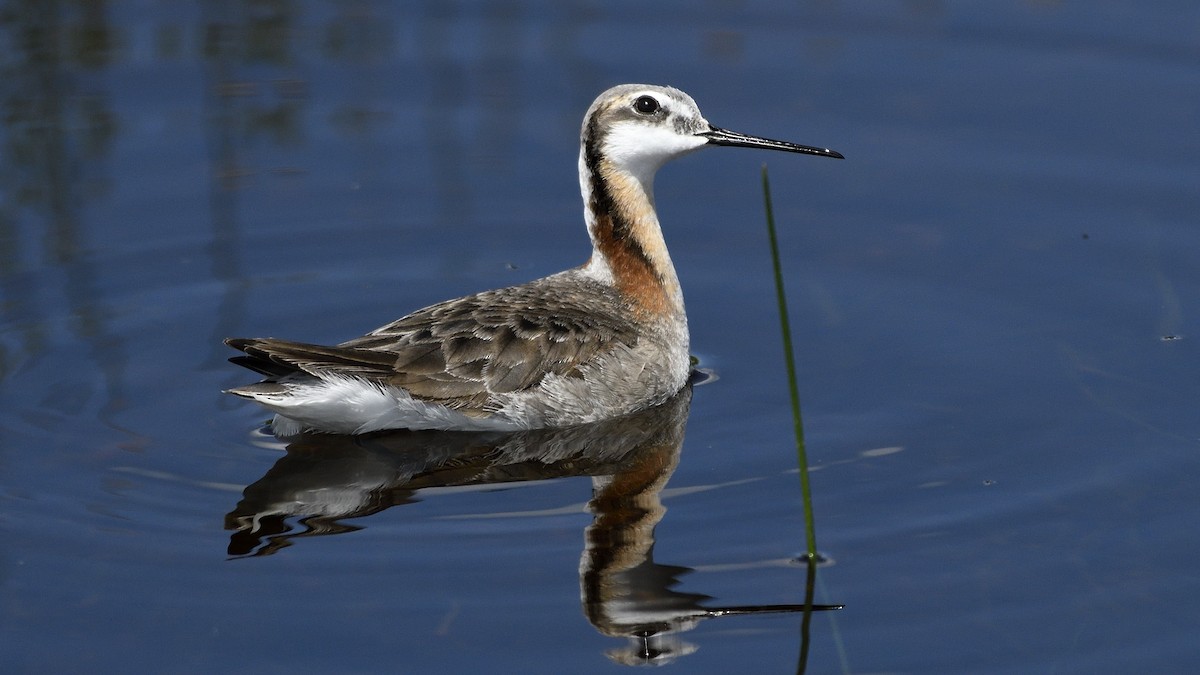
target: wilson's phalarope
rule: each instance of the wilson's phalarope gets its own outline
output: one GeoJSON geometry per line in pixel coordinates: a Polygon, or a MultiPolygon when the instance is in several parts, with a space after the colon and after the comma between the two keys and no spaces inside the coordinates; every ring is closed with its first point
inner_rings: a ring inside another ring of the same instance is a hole
{"type": "Polygon", "coordinates": [[[230,360],[267,376],[266,381],[227,390],[274,410],[273,431],[285,437],[306,430],[351,434],[398,428],[422,429],[501,430],[563,426],[594,421],[641,410],[664,401],[683,387],[689,375],[689,337],[682,293],[653,207],[653,175],[665,162],[709,145],[751,147],[843,158],[835,151],[745,135],[711,126],[688,94],[669,87],[633,84],[614,87],[601,94],[588,110],[582,126],[579,174],[592,255],[584,265],[534,281],[435,304],[335,347],[273,339],[226,339],[227,344],[245,353],[230,360]]]}

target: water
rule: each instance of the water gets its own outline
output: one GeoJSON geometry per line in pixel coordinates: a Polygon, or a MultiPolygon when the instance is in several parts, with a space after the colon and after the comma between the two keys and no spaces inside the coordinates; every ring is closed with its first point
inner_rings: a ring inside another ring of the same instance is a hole
{"type": "Polygon", "coordinates": [[[847,606],[812,616],[805,664],[810,672],[1188,672],[1200,665],[1194,630],[1198,442],[1196,321],[1200,146],[1200,13],[1188,3],[989,3],[602,5],[311,3],[91,4],[6,2],[0,15],[3,118],[0,152],[0,529],[0,658],[15,672],[119,671],[172,672],[608,672],[638,657],[629,616],[676,616],[675,632],[652,644],[680,672],[794,672],[802,656],[801,615],[791,612],[700,618],[700,608],[789,606],[804,599],[803,528],[757,170],[769,161],[797,347],[821,549],[816,601],[847,606]],[[264,412],[218,392],[253,377],[228,363],[222,337],[264,335],[337,342],[442,298],[534,278],[581,262],[587,254],[574,173],[580,117],[596,93],[623,80],[673,84],[691,93],[716,125],[841,150],[845,162],[716,148],[667,166],[656,185],[660,211],[688,299],[695,354],[717,375],[664,417],[579,438],[421,440],[419,449],[326,439],[287,448],[259,432],[264,412]]]}

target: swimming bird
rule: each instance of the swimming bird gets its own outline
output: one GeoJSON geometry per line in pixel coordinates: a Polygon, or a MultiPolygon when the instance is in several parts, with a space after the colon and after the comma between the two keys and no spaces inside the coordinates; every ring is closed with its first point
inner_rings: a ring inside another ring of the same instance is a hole
{"type": "Polygon", "coordinates": [[[224,342],[244,353],[229,360],[266,376],[264,381],[227,390],[276,412],[271,427],[276,435],[289,436],[305,431],[356,434],[386,429],[510,430],[570,426],[636,412],[666,401],[684,386],[690,373],[689,336],[682,291],[654,209],[653,179],[663,163],[707,146],[748,147],[841,158],[836,151],[742,134],[710,125],[689,95],[671,87],[626,83],[603,92],[588,109],[582,125],[578,171],[592,253],[586,264],[533,281],[446,301],[416,311],[357,338],[330,347],[271,338],[230,338],[224,342]]]}

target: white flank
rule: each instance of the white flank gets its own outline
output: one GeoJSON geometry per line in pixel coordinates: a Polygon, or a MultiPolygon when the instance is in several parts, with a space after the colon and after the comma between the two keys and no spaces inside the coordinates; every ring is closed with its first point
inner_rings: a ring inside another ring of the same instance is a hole
{"type": "Polygon", "coordinates": [[[277,435],[288,436],[310,429],[340,434],[357,434],[387,429],[492,430],[517,430],[525,427],[518,422],[501,416],[482,418],[468,416],[441,405],[418,400],[402,389],[379,385],[349,376],[328,375],[319,380],[285,383],[286,391],[278,394],[258,394],[251,396],[255,401],[278,413],[272,428],[277,435]]]}

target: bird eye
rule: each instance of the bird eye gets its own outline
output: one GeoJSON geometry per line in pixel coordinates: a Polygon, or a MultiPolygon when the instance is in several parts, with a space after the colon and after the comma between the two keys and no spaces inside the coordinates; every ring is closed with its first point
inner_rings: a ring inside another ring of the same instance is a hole
{"type": "Polygon", "coordinates": [[[660,111],[660,104],[656,99],[648,95],[643,95],[636,99],[634,103],[634,109],[638,112],[644,114],[652,114],[660,111]]]}

